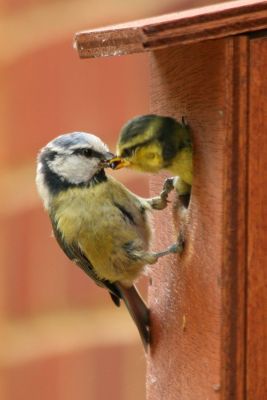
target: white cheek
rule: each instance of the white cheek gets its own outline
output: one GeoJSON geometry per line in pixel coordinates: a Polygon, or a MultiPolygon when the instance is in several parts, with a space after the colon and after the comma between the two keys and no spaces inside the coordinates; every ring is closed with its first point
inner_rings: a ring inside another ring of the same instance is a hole
{"type": "Polygon", "coordinates": [[[71,155],[64,159],[63,157],[57,157],[56,159],[49,163],[49,166],[53,172],[62,177],[66,179],[69,183],[77,184],[89,181],[97,171],[99,168],[99,160],[95,158],[91,158],[89,159],[83,156],[71,155]]]}
{"type": "Polygon", "coordinates": [[[50,193],[45,183],[44,182],[44,176],[42,172],[41,171],[41,167],[42,169],[41,163],[38,163],[37,169],[36,182],[37,189],[39,194],[43,201],[44,206],[47,210],[48,209],[51,198],[50,193]]]}

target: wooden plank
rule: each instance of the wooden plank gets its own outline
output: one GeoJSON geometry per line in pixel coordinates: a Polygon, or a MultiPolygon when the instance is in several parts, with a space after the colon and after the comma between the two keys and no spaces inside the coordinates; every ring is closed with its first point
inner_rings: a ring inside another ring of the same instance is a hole
{"type": "Polygon", "coordinates": [[[81,58],[113,56],[154,50],[177,44],[184,44],[239,34],[243,32],[256,31],[267,27],[267,1],[249,0],[240,0],[169,14],[153,18],[136,21],[125,24],[121,24],[80,32],[76,34],[74,44],[81,58]]]}
{"type": "MultiPolygon", "coordinates": [[[[151,285],[149,289],[149,301],[151,309],[153,346],[148,361],[148,374],[147,379],[148,399],[159,400],[163,398],[169,400],[180,398],[184,400],[207,399],[244,400],[244,392],[245,286],[246,234],[246,150],[247,96],[246,69],[247,46],[244,38],[231,38],[156,51],[151,54],[152,70],[152,92],[151,107],[153,112],[177,117],[186,116],[193,130],[194,153],[194,176],[192,197],[188,213],[177,218],[177,210],[168,210],[157,217],[156,232],[160,232],[157,242],[157,249],[163,248],[174,240],[174,229],[168,222],[174,214],[175,224],[185,231],[186,245],[184,254],[177,260],[173,257],[161,261],[159,266],[153,268],[151,285]]],[[[157,192],[162,184],[162,177],[154,177],[152,184],[153,193],[157,192]]]]}
{"type": "Polygon", "coordinates": [[[267,202],[267,143],[266,139],[267,125],[267,80],[266,76],[267,64],[267,38],[259,38],[251,40],[250,51],[251,56],[250,67],[250,76],[251,88],[250,92],[249,131],[249,197],[248,208],[249,224],[248,235],[249,239],[248,266],[248,274],[247,287],[248,295],[247,306],[248,310],[247,321],[247,384],[248,400],[261,400],[266,398],[267,390],[267,268],[267,210],[266,206],[267,202]]]}
{"type": "Polygon", "coordinates": [[[248,152],[247,148],[248,138],[248,85],[249,41],[246,35],[233,38],[232,47],[229,42],[228,57],[228,66],[229,72],[232,64],[232,72],[228,77],[228,92],[225,100],[228,104],[228,111],[225,122],[228,127],[227,131],[224,154],[224,178],[222,187],[224,192],[223,219],[223,234],[222,251],[223,255],[222,274],[222,301],[221,346],[221,390],[222,398],[226,400],[244,400],[245,396],[246,360],[246,305],[247,241],[247,183],[248,169],[247,162],[248,152]]]}

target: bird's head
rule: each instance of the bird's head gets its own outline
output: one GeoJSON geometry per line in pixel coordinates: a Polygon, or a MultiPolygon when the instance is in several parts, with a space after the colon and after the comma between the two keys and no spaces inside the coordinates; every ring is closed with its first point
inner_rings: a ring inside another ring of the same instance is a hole
{"type": "Polygon", "coordinates": [[[156,115],[142,115],[134,118],[128,122],[124,126],[121,131],[117,146],[117,157],[110,161],[112,169],[118,169],[123,167],[127,167],[140,170],[146,172],[156,173],[163,169],[168,167],[179,150],[181,138],[178,133],[178,130],[184,128],[174,118],[156,115]]]}
{"type": "Polygon", "coordinates": [[[79,187],[88,186],[92,183],[106,179],[103,168],[109,165],[107,161],[113,157],[113,154],[109,152],[107,147],[99,138],[94,135],[82,132],[76,132],[62,135],[49,142],[40,152],[38,156],[36,181],[38,190],[47,208],[50,198],[58,193],[71,187],[79,187]]]}

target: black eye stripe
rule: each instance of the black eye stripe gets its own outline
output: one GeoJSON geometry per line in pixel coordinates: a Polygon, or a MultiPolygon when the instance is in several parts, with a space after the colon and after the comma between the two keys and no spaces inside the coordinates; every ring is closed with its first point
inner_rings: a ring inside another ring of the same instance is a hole
{"type": "Polygon", "coordinates": [[[102,154],[101,153],[89,148],[78,148],[73,151],[73,154],[85,156],[84,157],[92,158],[90,157],[100,158],[98,159],[102,158],[102,154]]]}

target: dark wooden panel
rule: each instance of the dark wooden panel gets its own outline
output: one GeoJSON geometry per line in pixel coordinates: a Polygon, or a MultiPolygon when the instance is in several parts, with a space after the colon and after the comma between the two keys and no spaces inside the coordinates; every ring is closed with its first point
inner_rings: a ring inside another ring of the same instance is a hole
{"type": "Polygon", "coordinates": [[[158,49],[177,44],[186,44],[211,39],[225,37],[236,34],[264,29],[267,27],[267,2],[255,0],[239,0],[226,3],[203,7],[132,22],[77,33],[75,37],[75,46],[78,50],[80,57],[85,58],[92,57],[113,56],[153,50],[158,49]]]}
{"type": "Polygon", "coordinates": [[[267,142],[266,138],[267,132],[267,38],[251,40],[250,51],[251,56],[250,69],[250,87],[249,140],[249,202],[248,206],[249,224],[248,280],[248,296],[247,305],[248,309],[247,330],[247,380],[248,400],[261,400],[267,397],[267,278],[267,142]]]}
{"type": "MultiPolygon", "coordinates": [[[[153,345],[148,362],[148,399],[153,400],[240,399],[244,399],[244,302],[245,263],[246,257],[246,116],[247,92],[246,79],[247,51],[246,38],[218,40],[183,47],[166,49],[154,52],[151,56],[152,70],[152,90],[151,107],[153,112],[179,117],[186,116],[192,127],[194,140],[194,176],[192,197],[188,214],[178,217],[175,209],[159,216],[156,224],[157,248],[162,248],[174,240],[175,230],[169,222],[173,212],[175,224],[186,231],[186,246],[184,254],[176,261],[175,257],[169,257],[153,268],[152,281],[149,291],[149,299],[151,308],[153,345]]],[[[162,177],[154,177],[151,190],[156,193],[162,185],[162,177]]]]}
{"type": "Polygon", "coordinates": [[[224,179],[222,183],[222,189],[224,193],[223,216],[223,237],[222,250],[223,254],[222,275],[222,310],[221,351],[221,365],[222,399],[240,400],[245,398],[245,369],[246,343],[245,339],[246,331],[246,294],[247,230],[247,179],[248,173],[247,160],[248,93],[248,63],[249,57],[248,38],[245,36],[233,39],[233,46],[227,55],[230,57],[233,70],[229,80],[228,93],[224,101],[229,102],[228,115],[225,121],[228,127],[224,157],[224,179]]]}

